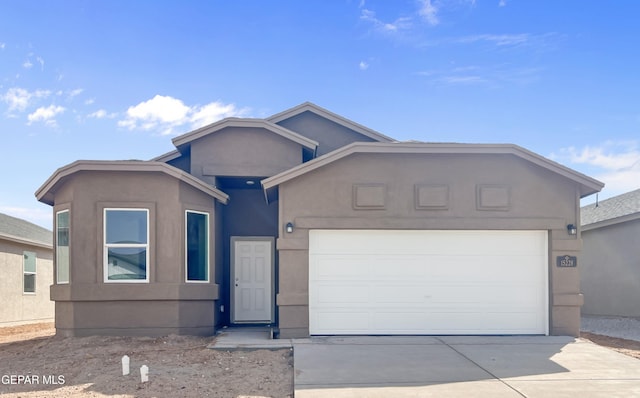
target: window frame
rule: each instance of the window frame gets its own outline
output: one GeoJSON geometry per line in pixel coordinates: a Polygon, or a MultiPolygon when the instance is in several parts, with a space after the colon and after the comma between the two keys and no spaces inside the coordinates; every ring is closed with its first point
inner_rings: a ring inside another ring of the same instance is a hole
{"type": "Polygon", "coordinates": [[[150,209],[142,207],[105,207],[103,210],[103,235],[102,239],[103,249],[103,283],[149,283],[150,271],[150,244],[151,240],[150,231],[150,209]],[[110,211],[120,211],[145,212],[146,218],[146,243],[142,244],[138,243],[129,243],[121,244],[107,243],[107,229],[108,225],[107,220],[107,213],[110,211]],[[110,248],[145,248],[145,279],[109,279],[109,265],[108,261],[109,251],[110,248]]]}
{"type": "Polygon", "coordinates": [[[211,251],[210,238],[211,234],[210,229],[210,216],[209,212],[188,209],[185,210],[184,249],[184,258],[185,264],[184,268],[185,274],[185,283],[210,283],[210,262],[211,264],[210,257],[211,251]],[[188,259],[188,237],[189,232],[188,223],[188,214],[190,213],[204,215],[206,218],[206,257],[205,255],[206,263],[206,280],[197,280],[189,279],[189,272],[188,268],[189,264],[188,259]]]}
{"type": "Polygon", "coordinates": [[[22,279],[23,283],[23,287],[22,289],[23,295],[37,295],[37,253],[30,251],[23,251],[22,257],[23,259],[23,277],[22,279]],[[34,265],[35,271],[26,271],[26,260],[28,254],[33,256],[34,260],[34,265]],[[33,275],[33,291],[25,291],[26,284],[25,283],[25,277],[28,275],[33,275]]]}
{"type": "Polygon", "coordinates": [[[71,277],[70,271],[71,269],[70,265],[71,260],[70,256],[71,238],[70,234],[71,230],[71,226],[70,209],[64,209],[56,212],[55,225],[55,230],[56,270],[56,284],[69,284],[71,277]],[[61,280],[60,275],[60,257],[59,230],[59,216],[63,214],[63,213],[67,213],[67,244],[66,246],[68,251],[67,256],[66,264],[67,278],[66,280],[61,280]]]}

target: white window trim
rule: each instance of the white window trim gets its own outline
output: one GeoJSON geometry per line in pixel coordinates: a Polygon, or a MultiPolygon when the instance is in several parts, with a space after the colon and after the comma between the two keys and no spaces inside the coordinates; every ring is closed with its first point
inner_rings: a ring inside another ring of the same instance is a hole
{"type": "Polygon", "coordinates": [[[70,232],[70,209],[64,209],[56,212],[55,225],[55,233],[56,255],[56,284],[69,284],[71,275],[70,252],[71,239],[70,232]],[[69,256],[68,261],[67,268],[68,277],[66,281],[59,280],[59,274],[58,270],[59,264],[58,258],[59,254],[58,231],[58,216],[64,212],[68,213],[68,221],[69,225],[67,226],[69,235],[68,236],[68,244],[67,246],[69,251],[68,256],[69,256]]]}
{"type": "Polygon", "coordinates": [[[23,284],[23,288],[22,291],[23,295],[36,295],[37,291],[37,262],[38,264],[37,258],[38,258],[36,253],[34,252],[24,251],[22,255],[23,263],[23,276],[22,280],[23,284]],[[25,253],[32,253],[35,257],[35,264],[36,270],[32,272],[30,271],[26,271],[25,268],[25,253]],[[34,291],[32,292],[26,292],[25,290],[24,277],[26,275],[34,275],[34,291]]]}
{"type": "Polygon", "coordinates": [[[185,283],[210,283],[210,218],[210,214],[207,212],[192,210],[186,210],[184,220],[185,220],[184,247],[184,263],[185,279],[185,283]],[[206,261],[206,272],[207,276],[206,280],[188,280],[188,252],[187,248],[188,244],[188,213],[192,213],[201,214],[206,216],[206,224],[207,233],[206,248],[207,252],[206,261]]]}
{"type": "Polygon", "coordinates": [[[147,208],[121,208],[109,207],[103,209],[103,279],[104,283],[149,283],[150,265],[150,223],[149,216],[150,210],[147,208]],[[146,214],[146,230],[147,244],[107,244],[106,240],[107,236],[107,211],[144,211],[146,214]],[[146,260],[145,258],[146,266],[145,279],[130,279],[108,280],[108,248],[119,248],[146,248],[146,260]]]}

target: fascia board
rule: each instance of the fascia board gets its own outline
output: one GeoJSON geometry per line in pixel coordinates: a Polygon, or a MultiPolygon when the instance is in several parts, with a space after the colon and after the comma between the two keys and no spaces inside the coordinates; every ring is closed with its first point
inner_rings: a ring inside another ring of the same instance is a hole
{"type": "Polygon", "coordinates": [[[230,196],[216,188],[211,186],[181,170],[162,162],[146,161],[98,161],[80,160],[57,169],[50,178],[35,192],[37,200],[53,206],[53,188],[60,182],[67,177],[81,171],[108,171],[155,172],[161,172],[176,178],[213,197],[225,205],[228,201],[230,196]]]}
{"type": "Polygon", "coordinates": [[[601,228],[619,224],[640,219],[640,212],[630,214],[593,223],[581,226],[582,232],[601,228]]]}
{"type": "Polygon", "coordinates": [[[572,180],[580,184],[582,188],[580,193],[583,197],[600,191],[605,184],[601,182],[536,154],[516,145],[510,144],[479,144],[399,143],[353,143],[315,159],[262,181],[263,189],[269,189],[284,182],[335,161],[353,153],[400,153],[447,154],[509,154],[517,156],[572,180]]]}
{"type": "Polygon", "coordinates": [[[227,118],[180,136],[176,137],[172,140],[173,144],[177,147],[189,144],[193,141],[228,127],[239,127],[262,128],[308,148],[315,150],[319,144],[315,141],[301,135],[292,131],[263,119],[239,118],[227,118]]]}
{"type": "Polygon", "coordinates": [[[333,122],[348,128],[370,138],[380,142],[396,142],[393,138],[387,136],[369,128],[325,109],[310,102],[307,102],[274,115],[266,119],[268,121],[276,124],[281,121],[292,117],[307,111],[309,111],[327,119],[333,122]]]}

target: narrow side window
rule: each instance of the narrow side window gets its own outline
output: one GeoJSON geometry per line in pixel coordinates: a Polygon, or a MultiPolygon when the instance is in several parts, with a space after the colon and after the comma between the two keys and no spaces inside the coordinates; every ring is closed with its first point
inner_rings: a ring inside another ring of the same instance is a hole
{"type": "Polygon", "coordinates": [[[58,284],[69,283],[70,256],[69,247],[69,231],[70,233],[69,224],[69,210],[65,210],[57,213],[56,216],[56,279],[58,284]]]}
{"type": "Polygon", "coordinates": [[[187,282],[209,282],[209,214],[192,211],[186,211],[186,240],[185,244],[186,266],[186,278],[187,282]]]}
{"type": "Polygon", "coordinates": [[[23,252],[23,293],[36,293],[36,253],[27,251],[23,252]]]}

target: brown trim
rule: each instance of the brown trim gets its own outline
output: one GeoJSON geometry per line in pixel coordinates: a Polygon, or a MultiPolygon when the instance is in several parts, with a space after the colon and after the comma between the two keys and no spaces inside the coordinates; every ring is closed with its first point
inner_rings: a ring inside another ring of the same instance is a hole
{"type": "Polygon", "coordinates": [[[471,154],[494,155],[514,155],[553,172],[580,184],[580,196],[584,197],[600,191],[604,187],[603,183],[567,167],[513,144],[456,144],[408,143],[386,143],[374,142],[370,143],[356,142],[343,147],[281,173],[261,181],[263,188],[267,191],[285,182],[346,157],[356,153],[413,154],[471,154]]]}
{"type": "Polygon", "coordinates": [[[278,123],[282,121],[298,115],[307,111],[311,112],[322,117],[372,139],[381,142],[394,142],[395,140],[376,131],[352,121],[310,102],[304,102],[304,103],[274,115],[266,119],[270,122],[274,123],[278,123]]]}
{"type": "Polygon", "coordinates": [[[103,171],[128,172],[160,172],[166,174],[184,182],[216,199],[225,205],[229,200],[229,196],[225,193],[216,188],[177,168],[162,162],[146,161],[99,161],[79,160],[58,169],[53,174],[35,193],[36,197],[39,201],[50,205],[54,205],[54,195],[56,186],[61,183],[73,174],[83,171],[94,171],[98,172],[103,171]]]}
{"type": "Polygon", "coordinates": [[[263,119],[235,118],[227,118],[203,127],[177,137],[172,140],[173,144],[178,147],[188,144],[195,140],[229,127],[262,128],[281,136],[289,140],[315,151],[319,143],[292,131],[273,123],[263,119]]]}

